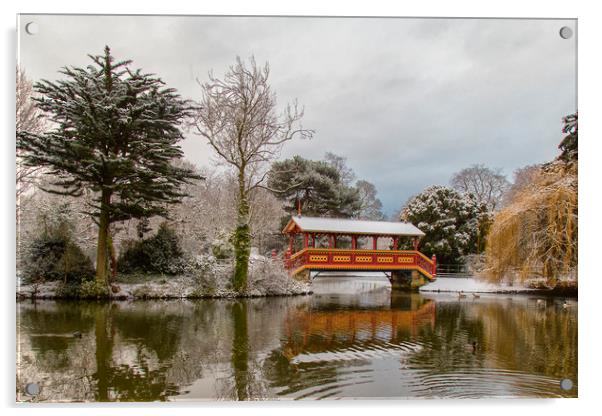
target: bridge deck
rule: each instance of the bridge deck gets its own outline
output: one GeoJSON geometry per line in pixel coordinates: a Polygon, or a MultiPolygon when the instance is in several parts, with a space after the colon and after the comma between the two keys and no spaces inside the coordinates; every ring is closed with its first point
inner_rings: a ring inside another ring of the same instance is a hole
{"type": "Polygon", "coordinates": [[[376,271],[416,270],[430,280],[434,280],[436,273],[435,263],[418,251],[410,250],[378,250],[323,248],[304,248],[290,257],[286,262],[287,268],[296,274],[304,270],[376,271]]]}

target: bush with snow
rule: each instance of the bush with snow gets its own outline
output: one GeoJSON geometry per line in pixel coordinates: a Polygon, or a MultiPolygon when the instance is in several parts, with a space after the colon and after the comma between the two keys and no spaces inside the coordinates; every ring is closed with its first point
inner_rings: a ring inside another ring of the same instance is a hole
{"type": "Polygon", "coordinates": [[[301,282],[291,277],[284,267],[282,262],[264,258],[256,258],[250,265],[247,287],[247,293],[251,295],[268,295],[299,294],[309,292],[309,284],[301,282]]]}
{"type": "Polygon", "coordinates": [[[418,195],[410,199],[401,212],[401,220],[411,222],[427,235],[421,240],[421,251],[428,255],[436,255],[439,263],[456,264],[462,262],[462,256],[477,252],[481,235],[480,226],[487,214],[486,207],[477,203],[476,199],[470,194],[461,194],[452,188],[441,186],[430,186],[418,195]]]}
{"type": "Polygon", "coordinates": [[[138,272],[147,273],[160,273],[173,275],[180,274],[185,271],[187,261],[184,257],[184,252],[181,247],[180,241],[174,230],[167,225],[167,223],[162,223],[156,235],[148,238],[132,242],[126,245],[118,260],[118,271],[124,273],[134,273],[138,272]]]}

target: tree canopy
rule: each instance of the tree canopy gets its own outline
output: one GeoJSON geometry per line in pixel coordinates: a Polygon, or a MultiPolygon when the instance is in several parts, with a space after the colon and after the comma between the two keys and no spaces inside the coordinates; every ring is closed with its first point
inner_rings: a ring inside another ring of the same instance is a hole
{"type": "Polygon", "coordinates": [[[413,223],[427,235],[421,240],[421,251],[428,255],[436,254],[439,263],[457,264],[462,262],[461,256],[477,252],[479,233],[479,224],[482,223],[481,217],[486,214],[487,210],[483,204],[479,204],[472,194],[461,194],[452,188],[441,186],[430,186],[418,195],[410,199],[401,212],[401,220],[413,223]]]}
{"type": "Polygon", "coordinates": [[[360,202],[360,208],[356,218],[364,220],[384,220],[385,216],[382,211],[382,203],[377,196],[377,191],[375,185],[365,180],[358,180],[355,185],[355,186],[358,191],[360,202]]]}
{"type": "Polygon", "coordinates": [[[504,194],[510,185],[508,181],[499,169],[492,169],[480,164],[476,164],[455,173],[452,177],[451,182],[452,187],[462,193],[470,193],[476,198],[478,203],[486,204],[487,208],[492,212],[499,208],[504,194]]]}
{"type": "Polygon", "coordinates": [[[361,202],[357,189],[344,184],[337,168],[325,161],[316,161],[305,159],[299,156],[295,156],[291,159],[274,162],[268,174],[268,187],[275,192],[276,196],[284,201],[286,211],[293,215],[297,210],[299,204],[301,204],[302,212],[309,216],[352,217],[358,213],[361,207],[361,202]]]}
{"type": "Polygon", "coordinates": [[[156,76],[131,69],[131,61],[115,61],[107,45],[103,55],[89,56],[93,63],[85,67],[64,67],[60,72],[64,78],[54,82],[44,80],[35,84],[34,89],[40,95],[33,100],[50,122],[51,128],[44,132],[19,131],[17,145],[27,166],[44,166],[51,180],[47,191],[64,195],[79,196],[86,192],[92,192],[94,197],[88,211],[99,224],[97,259],[97,281],[106,281],[108,274],[106,253],[110,242],[108,228],[111,223],[131,218],[141,218],[166,214],[166,204],[179,202],[184,195],[180,186],[199,177],[191,170],[175,166],[172,162],[184,156],[177,143],[183,138],[180,125],[190,113],[190,105],[156,76]]]}

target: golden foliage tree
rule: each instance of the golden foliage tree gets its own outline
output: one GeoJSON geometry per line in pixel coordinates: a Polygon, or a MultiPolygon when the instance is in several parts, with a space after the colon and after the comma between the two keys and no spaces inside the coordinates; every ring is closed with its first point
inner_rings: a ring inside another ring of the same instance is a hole
{"type": "Polygon", "coordinates": [[[576,113],[563,118],[564,125],[563,132],[568,134],[558,146],[562,153],[554,161],[537,167],[529,167],[528,184],[523,184],[512,193],[506,206],[495,217],[488,236],[486,250],[487,266],[485,273],[490,280],[498,281],[517,277],[523,280],[530,277],[545,277],[549,285],[555,285],[560,278],[577,278],[578,193],[578,115],[576,113]]]}
{"type": "Polygon", "coordinates": [[[578,216],[577,197],[577,163],[566,164],[559,161],[542,167],[534,176],[531,186],[526,187],[516,194],[511,203],[495,216],[487,240],[487,274],[490,279],[498,281],[510,276],[514,273],[523,280],[529,277],[544,276],[553,285],[560,276],[565,277],[576,273],[577,261],[577,220],[578,216]]]}

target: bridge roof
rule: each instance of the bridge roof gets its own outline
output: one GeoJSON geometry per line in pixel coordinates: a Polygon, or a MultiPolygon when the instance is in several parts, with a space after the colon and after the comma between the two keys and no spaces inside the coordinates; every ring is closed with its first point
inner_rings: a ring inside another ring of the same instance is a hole
{"type": "Polygon", "coordinates": [[[424,233],[411,223],[400,222],[371,221],[350,219],[297,216],[293,216],[284,229],[282,233],[289,233],[294,231],[324,233],[348,234],[367,235],[400,236],[414,236],[421,237],[425,235],[424,233]]]}

